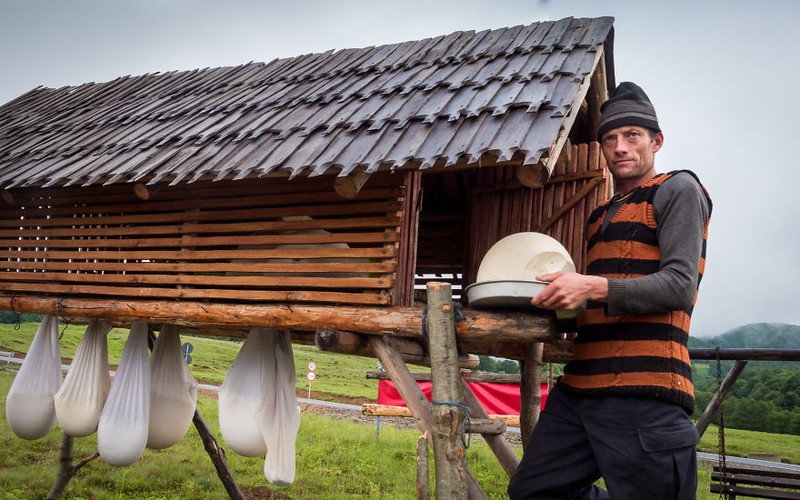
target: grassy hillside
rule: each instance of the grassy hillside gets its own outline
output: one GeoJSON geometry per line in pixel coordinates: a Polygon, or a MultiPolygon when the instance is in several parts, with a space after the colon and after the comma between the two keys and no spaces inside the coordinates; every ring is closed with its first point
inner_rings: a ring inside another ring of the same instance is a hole
{"type": "MultiPolygon", "coordinates": [[[[377,440],[374,424],[329,419],[304,411],[297,443],[297,480],[288,487],[271,487],[263,477],[263,458],[243,458],[230,451],[227,455],[235,480],[250,498],[342,499],[364,497],[390,499],[415,498],[415,443],[420,433],[415,429],[395,429],[384,425],[377,440]]],[[[112,467],[98,460],[89,463],[71,482],[64,498],[218,499],[226,495],[195,431],[191,428],[184,439],[174,447],[159,451],[147,450],[141,460],[128,467],[112,467]]],[[[0,500],[42,498],[52,483],[57,466],[61,435],[58,427],[40,441],[25,441],[14,436],[5,422],[5,398],[14,376],[12,372],[0,371],[0,500]]],[[[295,361],[298,373],[298,389],[308,389],[304,376],[308,360],[316,362],[319,378],[311,388],[336,396],[375,399],[377,382],[365,379],[364,372],[376,369],[375,359],[323,353],[312,347],[295,346],[295,361]]],[[[194,337],[183,337],[194,345],[192,371],[199,380],[220,384],[241,343],[194,337]]],[[[800,437],[728,430],[726,446],[728,453],[743,456],[755,452],[779,453],[786,462],[800,463],[800,437]]],[[[490,498],[505,498],[507,477],[484,442],[474,436],[466,455],[471,469],[490,498]]],[[[38,325],[25,323],[18,331],[11,325],[0,325],[0,350],[26,351],[38,325]]],[[[213,395],[200,395],[198,407],[215,436],[219,436],[217,405],[213,395]]],[[[71,358],[84,328],[69,326],[61,339],[62,357],[71,358]]],[[[96,437],[75,439],[75,459],[86,457],[96,450],[96,437]]],[[[110,359],[116,365],[125,337],[125,331],[114,331],[109,338],[110,359]]],[[[698,499],[710,499],[708,464],[701,464],[698,499]]],[[[698,449],[717,454],[717,429],[710,427],[698,449]]],[[[521,447],[515,446],[516,453],[521,454],[521,447]]],[[[431,463],[431,482],[435,474],[431,463]]]]}

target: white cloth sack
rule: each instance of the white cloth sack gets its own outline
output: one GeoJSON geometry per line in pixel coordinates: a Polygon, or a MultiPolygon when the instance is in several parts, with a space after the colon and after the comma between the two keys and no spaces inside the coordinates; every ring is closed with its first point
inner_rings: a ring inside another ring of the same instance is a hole
{"type": "Polygon", "coordinates": [[[273,385],[267,379],[272,371],[268,369],[269,359],[274,349],[274,336],[268,333],[262,334],[253,329],[248,335],[218,391],[218,399],[220,432],[226,444],[237,454],[249,457],[264,456],[267,450],[261,432],[259,413],[266,403],[265,386],[273,385]]]}
{"type": "Polygon", "coordinates": [[[96,431],[101,413],[108,394],[111,383],[108,364],[107,334],[111,329],[111,324],[102,320],[94,320],[89,323],[77,349],[70,368],[60,389],[54,397],[56,417],[65,434],[76,437],[88,436],[96,431]]]}
{"type": "Polygon", "coordinates": [[[172,446],[182,439],[192,422],[197,400],[197,384],[182,355],[180,338],[175,325],[163,325],[154,347],[151,359],[151,391],[149,429],[147,447],[153,449],[162,449],[172,446]]]}
{"type": "Polygon", "coordinates": [[[282,485],[293,482],[295,474],[295,446],[300,417],[295,394],[296,378],[289,332],[255,327],[249,334],[219,390],[219,416],[221,433],[226,444],[236,453],[246,456],[265,455],[264,475],[270,483],[282,485]]]}
{"type": "Polygon", "coordinates": [[[145,322],[134,322],[131,327],[112,386],[100,417],[97,432],[98,450],[101,458],[109,464],[117,466],[130,465],[142,456],[147,442],[149,422],[151,385],[148,352],[148,328],[145,322]]]}
{"type": "Polygon", "coordinates": [[[270,403],[264,406],[262,432],[267,450],[264,469],[266,479],[272,484],[281,485],[291,484],[295,476],[296,439],[300,423],[300,414],[296,396],[296,375],[290,333],[282,330],[275,331],[274,356],[274,384],[271,392],[267,393],[272,399],[270,403]]]}
{"type": "Polygon", "coordinates": [[[52,430],[57,422],[53,398],[59,389],[62,380],[57,318],[49,315],[44,317],[40,324],[29,349],[8,393],[6,400],[6,418],[11,431],[21,438],[30,440],[42,438],[52,430]]]}

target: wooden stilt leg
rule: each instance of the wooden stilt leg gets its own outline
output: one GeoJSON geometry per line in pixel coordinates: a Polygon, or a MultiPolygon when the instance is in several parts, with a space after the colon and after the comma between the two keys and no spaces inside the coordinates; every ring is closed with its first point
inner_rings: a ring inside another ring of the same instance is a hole
{"type": "Polygon", "coordinates": [[[541,405],[541,369],[542,365],[543,343],[528,343],[525,359],[521,364],[521,396],[520,427],[523,446],[524,450],[527,446],[531,435],[539,416],[541,405]]]}

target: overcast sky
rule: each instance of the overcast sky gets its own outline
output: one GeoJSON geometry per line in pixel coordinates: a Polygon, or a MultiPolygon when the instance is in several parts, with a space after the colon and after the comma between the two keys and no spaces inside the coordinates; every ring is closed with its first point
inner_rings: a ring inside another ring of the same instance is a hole
{"type": "Polygon", "coordinates": [[[232,65],[342,48],[361,47],[421,39],[462,30],[481,30],[572,17],[614,16],[616,31],[614,53],[617,82],[631,80],[645,88],[657,110],[666,141],[656,158],[658,170],[694,169],[709,190],[714,202],[706,269],[691,333],[701,337],[713,336],[745,324],[763,322],[800,324],[800,194],[797,187],[798,153],[795,125],[799,118],[800,34],[800,0],[721,1],[501,0],[275,0],[0,0],[0,103],[4,103],[38,86],[54,87],[111,80],[119,76],[232,65]]]}

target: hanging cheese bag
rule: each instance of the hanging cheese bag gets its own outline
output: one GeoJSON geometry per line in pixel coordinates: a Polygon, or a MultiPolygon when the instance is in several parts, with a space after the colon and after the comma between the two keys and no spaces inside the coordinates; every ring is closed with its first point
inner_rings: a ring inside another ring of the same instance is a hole
{"type": "Polygon", "coordinates": [[[272,375],[268,369],[269,355],[274,349],[275,338],[265,329],[254,328],[250,331],[218,391],[219,419],[221,434],[227,446],[240,455],[249,457],[264,456],[267,452],[259,419],[259,413],[266,402],[264,391],[271,385],[264,380],[272,375]]]}
{"type": "Polygon", "coordinates": [[[132,464],[142,456],[147,442],[149,422],[151,385],[147,343],[148,335],[147,323],[134,321],[126,341],[115,377],[99,420],[97,433],[98,449],[101,458],[111,465],[120,466],[132,464]]]}
{"type": "Polygon", "coordinates": [[[40,324],[29,349],[8,393],[6,400],[6,419],[11,430],[19,437],[32,440],[42,438],[52,430],[57,422],[54,404],[54,396],[58,391],[62,381],[61,364],[59,348],[57,318],[53,316],[45,316],[40,324]]]}
{"type": "Polygon", "coordinates": [[[77,437],[88,436],[96,431],[101,413],[111,384],[108,363],[107,335],[111,328],[110,323],[102,320],[95,320],[90,322],[79,344],[68,372],[60,389],[56,394],[54,399],[56,416],[59,424],[67,435],[77,437]]]}
{"type": "Polygon", "coordinates": [[[262,433],[267,449],[264,468],[265,477],[271,484],[282,485],[292,484],[295,476],[295,460],[296,438],[300,423],[300,416],[296,395],[296,375],[290,333],[284,330],[272,331],[275,338],[271,364],[275,374],[271,378],[273,384],[263,392],[271,399],[262,407],[262,433]]]}
{"type": "Polygon", "coordinates": [[[182,354],[179,334],[175,325],[162,325],[160,333],[156,341],[151,358],[151,393],[149,427],[147,447],[153,449],[162,449],[173,445],[182,439],[191,424],[195,410],[197,398],[197,383],[186,364],[182,354]]]}

